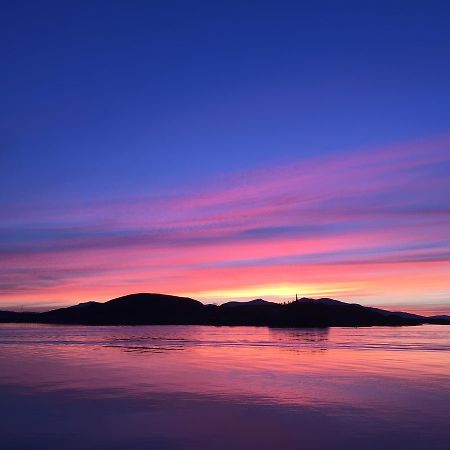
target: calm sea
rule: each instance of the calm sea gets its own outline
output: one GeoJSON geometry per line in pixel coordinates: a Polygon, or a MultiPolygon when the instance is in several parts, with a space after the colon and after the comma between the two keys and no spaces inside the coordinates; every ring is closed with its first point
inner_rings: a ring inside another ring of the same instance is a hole
{"type": "Polygon", "coordinates": [[[170,326],[104,327],[26,325],[0,325],[0,448],[5,450],[22,449],[165,449],[225,449],[230,450],[251,449],[359,449],[450,449],[450,327],[441,326],[311,329],[278,329],[243,327],[170,326]]]}

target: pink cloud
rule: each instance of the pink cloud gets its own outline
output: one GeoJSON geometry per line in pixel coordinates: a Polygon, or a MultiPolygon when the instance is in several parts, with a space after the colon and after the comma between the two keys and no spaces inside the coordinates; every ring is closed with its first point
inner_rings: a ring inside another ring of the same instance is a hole
{"type": "Polygon", "coordinates": [[[102,298],[138,290],[173,292],[203,292],[280,283],[314,283],[319,287],[336,283],[358,284],[357,292],[348,290],[348,294],[364,297],[374,292],[381,300],[395,286],[395,292],[407,294],[414,285],[426,286],[429,292],[423,289],[424,301],[430,301],[450,286],[449,277],[441,273],[441,267],[448,267],[450,248],[450,180],[441,167],[450,163],[450,140],[442,138],[418,143],[355,152],[294,162],[287,166],[266,168],[233,175],[211,184],[205,183],[201,191],[165,196],[161,195],[80,205],[13,205],[3,209],[0,233],[0,303],[17,302],[35,298],[59,299],[71,303],[75,295],[80,299],[102,298]],[[386,273],[386,267],[394,274],[408,274],[392,281],[386,273]],[[440,275],[433,279],[429,267],[440,275]],[[377,283],[390,279],[381,287],[377,283]]]}

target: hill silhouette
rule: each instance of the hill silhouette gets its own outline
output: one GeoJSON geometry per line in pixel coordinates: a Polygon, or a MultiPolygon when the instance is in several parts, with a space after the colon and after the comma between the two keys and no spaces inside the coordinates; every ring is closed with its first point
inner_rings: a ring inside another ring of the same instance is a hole
{"type": "Polygon", "coordinates": [[[437,316],[427,317],[401,312],[395,312],[353,304],[327,298],[317,299],[303,298],[289,303],[281,304],[258,299],[247,302],[229,302],[222,305],[205,305],[198,301],[190,298],[154,293],[136,293],[113,299],[104,303],[96,302],[87,302],[72,306],[39,313],[0,311],[0,322],[107,325],[207,325],[293,327],[373,326],[390,326],[430,324],[450,324],[450,318],[446,316],[437,316]]]}

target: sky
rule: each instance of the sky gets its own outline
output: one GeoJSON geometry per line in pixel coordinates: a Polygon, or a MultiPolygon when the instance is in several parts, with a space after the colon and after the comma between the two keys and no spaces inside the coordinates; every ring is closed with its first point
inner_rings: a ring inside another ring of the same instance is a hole
{"type": "Polygon", "coordinates": [[[450,3],[446,1],[318,1],[310,2],[110,1],[44,2],[6,2],[0,20],[0,309],[42,309],[91,300],[104,300],[133,292],[158,292],[191,296],[209,303],[262,297],[283,302],[300,295],[319,297],[328,296],[364,304],[433,313],[450,312],[450,3]]]}

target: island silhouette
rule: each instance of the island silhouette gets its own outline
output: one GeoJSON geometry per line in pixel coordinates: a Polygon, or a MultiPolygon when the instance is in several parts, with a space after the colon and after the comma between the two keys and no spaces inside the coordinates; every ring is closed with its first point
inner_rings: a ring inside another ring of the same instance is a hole
{"type": "Polygon", "coordinates": [[[404,312],[395,312],[327,298],[314,299],[303,297],[290,302],[278,303],[257,299],[246,302],[231,301],[220,305],[202,303],[192,298],[154,293],[135,293],[103,302],[92,301],[44,312],[24,312],[0,311],[0,323],[34,323],[100,325],[196,325],[293,327],[376,326],[397,326],[431,324],[450,324],[450,316],[432,316],[428,317],[404,312]]]}

